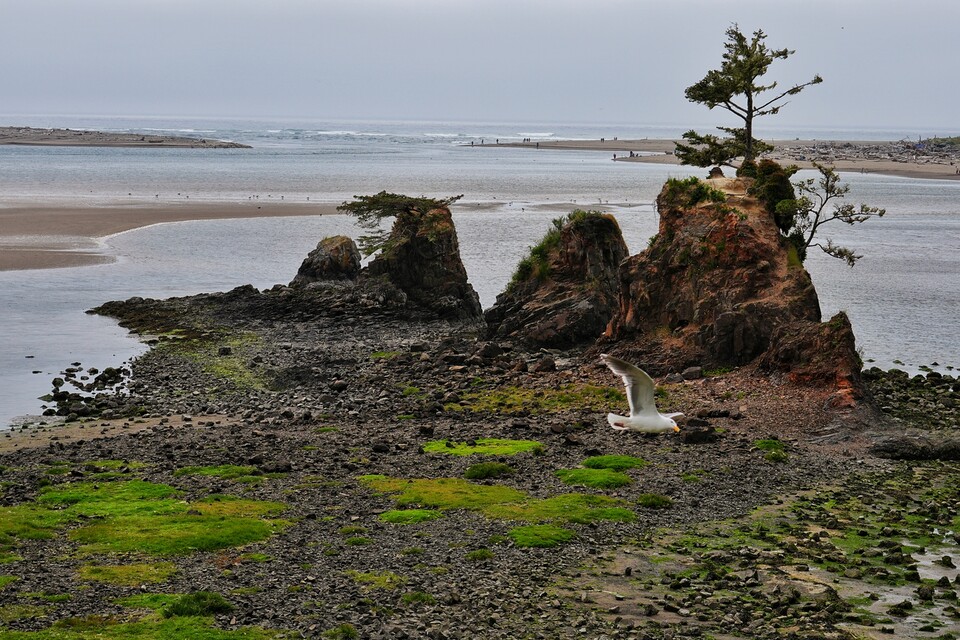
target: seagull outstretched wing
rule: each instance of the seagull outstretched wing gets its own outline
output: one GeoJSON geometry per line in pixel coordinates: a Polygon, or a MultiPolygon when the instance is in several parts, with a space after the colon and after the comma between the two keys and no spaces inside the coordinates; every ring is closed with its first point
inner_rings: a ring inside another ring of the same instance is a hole
{"type": "Polygon", "coordinates": [[[621,376],[625,384],[630,410],[630,416],[634,417],[643,414],[658,415],[655,403],[655,388],[654,381],[647,373],[635,366],[618,358],[605,354],[599,356],[613,372],[621,376]]]}

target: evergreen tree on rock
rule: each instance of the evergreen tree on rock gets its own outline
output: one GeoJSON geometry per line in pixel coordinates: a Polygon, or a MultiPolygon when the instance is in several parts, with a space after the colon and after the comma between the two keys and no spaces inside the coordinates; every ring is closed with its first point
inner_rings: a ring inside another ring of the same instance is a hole
{"type": "Polygon", "coordinates": [[[775,60],[787,58],[795,52],[788,49],[770,49],[765,45],[766,34],[761,30],[755,31],[749,40],[735,23],[726,30],[727,39],[723,61],[719,69],[709,71],[703,79],[687,88],[684,94],[689,101],[706,105],[710,110],[720,106],[743,121],[743,128],[717,127],[728,135],[722,137],[710,134],[700,134],[692,130],[682,135],[687,144],[677,143],[675,152],[681,163],[704,167],[714,165],[730,164],[733,159],[742,156],[744,165],[750,165],[759,154],[772,148],[753,137],[754,118],[777,114],[786,103],[786,99],[801,92],[806,86],[822,83],[822,78],[818,75],[808,82],[797,84],[783,91],[778,91],[778,83],[761,84],[761,79],[775,60]]]}

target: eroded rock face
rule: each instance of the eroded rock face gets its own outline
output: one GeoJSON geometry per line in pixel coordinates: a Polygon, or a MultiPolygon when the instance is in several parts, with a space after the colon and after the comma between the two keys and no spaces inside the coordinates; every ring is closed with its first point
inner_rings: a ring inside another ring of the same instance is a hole
{"type": "Polygon", "coordinates": [[[839,312],[826,323],[798,321],[781,325],[773,335],[769,349],[759,358],[758,363],[762,370],[785,373],[793,384],[823,386],[832,387],[836,391],[827,401],[828,405],[834,408],[852,407],[859,403],[865,392],[861,372],[862,362],[856,350],[855,338],[851,324],[845,313],[839,312]]]}
{"type": "Polygon", "coordinates": [[[620,270],[619,305],[603,340],[623,342],[657,372],[678,371],[690,365],[709,367],[737,366],[755,362],[767,370],[785,373],[794,381],[848,389],[850,397],[859,397],[862,386],[859,377],[860,364],[848,319],[841,315],[822,325],[818,298],[809,275],[783,241],[773,218],[758,201],[746,194],[749,178],[705,180],[711,189],[723,191],[725,197],[689,184],[684,189],[668,182],[659,196],[660,230],[648,249],[624,262],[620,270]]]}
{"type": "Polygon", "coordinates": [[[567,348],[596,340],[603,332],[617,305],[618,267],[628,253],[619,227],[613,216],[590,213],[584,215],[574,214],[559,231],[559,239],[549,251],[544,265],[533,268],[527,277],[511,284],[506,291],[498,296],[495,305],[484,313],[490,337],[515,339],[533,347],[567,348]]]}
{"type": "Polygon", "coordinates": [[[362,278],[384,278],[405,293],[409,300],[436,313],[442,318],[461,319],[480,318],[482,313],[478,295],[469,282],[460,255],[457,235],[449,209],[444,207],[425,212],[409,211],[397,217],[392,228],[387,247],[363,271],[362,278]]]}
{"type": "Polygon", "coordinates": [[[290,286],[305,286],[311,283],[321,281],[338,281],[355,280],[360,272],[361,257],[358,248],[352,239],[346,236],[339,235],[322,239],[317,247],[309,253],[302,263],[295,278],[291,281],[290,286]]]}

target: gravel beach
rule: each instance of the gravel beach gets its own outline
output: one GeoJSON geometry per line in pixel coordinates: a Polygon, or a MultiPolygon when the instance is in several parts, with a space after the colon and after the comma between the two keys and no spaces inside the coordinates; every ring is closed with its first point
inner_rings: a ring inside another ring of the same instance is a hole
{"type": "MultiPolygon", "coordinates": [[[[265,293],[250,288],[167,301],[133,300],[101,308],[153,341],[153,350],[135,362],[123,392],[86,403],[73,399],[74,420],[63,426],[35,426],[0,437],[1,502],[7,515],[61,488],[138,481],[174,487],[180,499],[192,505],[219,495],[283,504],[283,522],[272,536],[243,546],[165,556],[93,550],[76,537],[91,521],[80,519],[46,538],[6,537],[2,573],[16,578],[0,591],[7,630],[40,630],[59,620],[95,615],[127,619],[135,613],[119,599],[142,593],[217,592],[234,607],[209,623],[226,630],[252,626],[313,637],[409,638],[607,638],[782,637],[784,627],[795,627],[810,637],[842,637],[852,617],[841,596],[818,599],[801,589],[778,617],[743,602],[784,592],[786,572],[816,562],[798,551],[775,557],[748,539],[716,551],[675,542],[678,534],[712,526],[715,541],[726,523],[750,523],[761,506],[791,504],[794,496],[855,485],[858,476],[902,473],[904,466],[868,453],[874,443],[904,426],[870,407],[843,413],[825,410],[821,396],[744,368],[661,385],[661,409],[686,413],[683,433],[652,437],[616,432],[606,426],[605,411],[623,409],[619,383],[592,353],[527,351],[510,345],[476,341],[476,325],[435,320],[377,298],[377,290],[330,287],[296,291],[280,287],[265,293]],[[497,462],[513,469],[508,476],[470,482],[471,486],[508,488],[536,502],[571,494],[595,496],[627,509],[629,518],[551,518],[573,537],[557,547],[523,547],[512,535],[531,521],[478,508],[439,508],[440,517],[411,525],[387,522],[382,514],[411,507],[431,509],[429,496],[405,505],[366,478],[457,479],[476,462],[497,462]],[[632,456],[644,464],[626,471],[628,484],[606,489],[567,485],[557,473],[603,455],[632,456]],[[175,570],[160,583],[119,584],[85,579],[85,567],[157,562],[172,563],[175,570]],[[745,580],[722,599],[716,579],[655,563],[659,557],[699,564],[710,551],[745,580]],[[485,438],[537,442],[536,449],[517,453],[452,455],[430,443],[477,445],[485,438]],[[245,468],[240,478],[189,470],[245,468]],[[647,507],[647,495],[660,495],[666,508],[647,507]],[[778,442],[783,455],[771,457],[766,441],[778,442]],[[670,586],[657,594],[647,581],[670,586]],[[32,593],[67,596],[44,601],[32,593]]],[[[885,393],[888,415],[916,399],[885,393]]],[[[925,637],[894,621],[873,626],[898,629],[899,637],[925,637]]],[[[65,390],[87,372],[83,363],[65,373],[65,390]]],[[[941,624],[957,625],[947,601],[939,600],[941,624]]],[[[793,526],[844,529],[839,523],[818,524],[807,515],[793,526]]],[[[946,493],[940,504],[956,516],[956,493],[946,493]]],[[[859,595],[884,588],[865,581],[859,595]]],[[[957,428],[946,413],[945,433],[957,428]]]]}

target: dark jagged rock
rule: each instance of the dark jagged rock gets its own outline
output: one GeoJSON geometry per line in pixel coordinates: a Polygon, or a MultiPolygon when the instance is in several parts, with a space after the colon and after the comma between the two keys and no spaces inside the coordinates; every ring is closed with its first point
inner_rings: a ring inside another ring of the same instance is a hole
{"type": "Polygon", "coordinates": [[[484,313],[490,337],[516,339],[532,347],[566,348],[593,341],[602,334],[617,304],[618,266],[629,253],[619,228],[613,216],[594,213],[574,212],[560,229],[551,229],[541,246],[546,249],[542,264],[532,266],[526,276],[512,282],[506,291],[498,296],[495,305],[484,313]]]}
{"type": "Polygon", "coordinates": [[[773,218],[756,199],[747,195],[750,178],[716,179],[704,181],[669,181],[656,201],[661,218],[659,232],[648,249],[621,265],[619,308],[609,326],[604,341],[619,340],[657,372],[676,371],[692,365],[708,367],[738,366],[756,362],[766,371],[786,373],[793,382],[836,387],[840,393],[834,401],[843,405],[860,398],[862,387],[853,333],[843,313],[822,325],[818,298],[810,277],[782,237],[773,218]]]}
{"type": "Polygon", "coordinates": [[[960,438],[916,433],[907,433],[889,437],[877,442],[870,451],[876,456],[898,460],[960,460],[960,438]]]}
{"type": "Polygon", "coordinates": [[[449,209],[443,206],[424,213],[412,210],[397,216],[385,249],[363,270],[361,279],[385,279],[404,292],[411,301],[436,313],[441,317],[455,319],[479,319],[482,313],[478,295],[468,281],[466,271],[461,260],[457,236],[449,209]]]}
{"type": "Polygon", "coordinates": [[[826,323],[796,322],[778,327],[771,339],[771,346],[757,361],[763,370],[785,372],[793,383],[832,386],[836,391],[828,401],[830,406],[839,408],[855,405],[863,397],[863,381],[861,375],[861,360],[856,350],[855,339],[851,323],[845,313],[839,312],[826,323]]]}
{"type": "Polygon", "coordinates": [[[356,245],[352,239],[346,236],[339,235],[322,239],[317,247],[309,253],[302,263],[290,286],[304,286],[314,282],[323,281],[334,281],[355,280],[360,272],[361,255],[356,245]]]}

